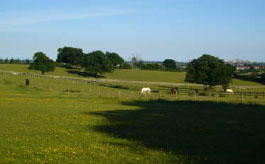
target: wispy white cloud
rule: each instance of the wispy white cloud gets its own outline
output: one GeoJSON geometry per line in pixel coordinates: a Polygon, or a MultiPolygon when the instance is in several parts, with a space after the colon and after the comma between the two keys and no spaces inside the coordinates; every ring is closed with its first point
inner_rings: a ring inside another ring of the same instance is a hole
{"type": "Polygon", "coordinates": [[[53,22],[59,21],[72,20],[77,20],[88,19],[104,17],[113,16],[118,16],[130,14],[134,13],[134,11],[130,10],[100,10],[98,11],[75,12],[71,12],[61,11],[63,12],[57,11],[34,11],[19,13],[0,13],[0,29],[1,31],[10,29],[24,25],[53,22]]]}

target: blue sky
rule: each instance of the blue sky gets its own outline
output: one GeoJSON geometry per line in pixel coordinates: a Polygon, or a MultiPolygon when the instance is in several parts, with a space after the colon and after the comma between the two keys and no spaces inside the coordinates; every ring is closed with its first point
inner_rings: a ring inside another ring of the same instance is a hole
{"type": "Polygon", "coordinates": [[[97,50],[117,52],[128,61],[134,55],[138,55],[144,60],[163,60],[167,58],[171,58],[179,61],[188,61],[198,57],[205,53],[214,55],[223,59],[232,59],[237,58],[254,61],[260,61],[265,62],[265,0],[129,0],[29,0],[2,0],[0,7],[0,58],[32,58],[34,52],[42,51],[48,55],[51,59],[56,59],[57,53],[57,48],[65,46],[71,46],[81,48],[86,52],[97,50]]]}

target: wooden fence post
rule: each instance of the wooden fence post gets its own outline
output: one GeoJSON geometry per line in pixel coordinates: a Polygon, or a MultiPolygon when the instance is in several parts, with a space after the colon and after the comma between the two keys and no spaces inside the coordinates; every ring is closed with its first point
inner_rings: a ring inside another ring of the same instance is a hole
{"type": "Polygon", "coordinates": [[[196,102],[197,100],[197,95],[196,91],[194,91],[195,99],[196,102]]]}

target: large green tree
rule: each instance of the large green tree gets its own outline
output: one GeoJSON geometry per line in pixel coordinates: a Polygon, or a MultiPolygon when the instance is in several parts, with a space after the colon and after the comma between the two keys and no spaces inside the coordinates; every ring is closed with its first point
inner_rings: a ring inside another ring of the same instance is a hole
{"type": "Polygon", "coordinates": [[[94,75],[95,76],[97,76],[98,72],[100,74],[102,74],[106,72],[112,72],[113,70],[112,64],[111,63],[106,56],[102,51],[95,51],[90,53],[89,53],[85,55],[83,63],[83,67],[85,68],[85,71],[90,73],[94,75]]]}
{"type": "Polygon", "coordinates": [[[177,71],[177,68],[175,60],[171,59],[167,59],[163,61],[163,66],[164,66],[166,71],[177,71]]]}
{"type": "Polygon", "coordinates": [[[120,54],[114,53],[106,52],[106,56],[107,58],[111,63],[113,67],[113,68],[117,68],[122,67],[122,66],[124,63],[124,59],[123,58],[118,55],[120,54]]]}
{"type": "Polygon", "coordinates": [[[58,53],[56,62],[63,63],[65,63],[67,67],[70,67],[75,66],[80,67],[82,64],[84,56],[83,51],[83,50],[79,48],[68,47],[58,48],[58,53]]]}
{"type": "Polygon", "coordinates": [[[55,62],[47,57],[43,52],[38,52],[34,54],[33,59],[34,60],[33,63],[30,64],[29,69],[32,69],[41,71],[43,75],[46,72],[50,72],[55,70],[55,62]]]}
{"type": "Polygon", "coordinates": [[[203,54],[200,58],[192,60],[188,65],[187,68],[187,72],[185,81],[187,82],[203,84],[206,88],[210,86],[221,85],[222,85],[224,89],[226,89],[231,81],[234,73],[235,69],[234,67],[228,64],[225,64],[224,61],[216,57],[207,54],[203,54]]]}

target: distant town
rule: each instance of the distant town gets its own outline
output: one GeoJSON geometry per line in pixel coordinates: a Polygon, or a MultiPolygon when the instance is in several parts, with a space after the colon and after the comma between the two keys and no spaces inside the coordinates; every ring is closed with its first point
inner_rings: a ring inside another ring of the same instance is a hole
{"type": "Polygon", "coordinates": [[[264,70],[265,68],[265,62],[251,62],[246,60],[234,59],[232,60],[227,60],[226,63],[228,63],[234,66],[235,66],[238,71],[242,71],[254,69],[255,70],[264,70]]]}

